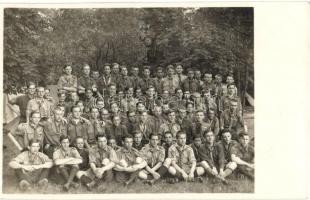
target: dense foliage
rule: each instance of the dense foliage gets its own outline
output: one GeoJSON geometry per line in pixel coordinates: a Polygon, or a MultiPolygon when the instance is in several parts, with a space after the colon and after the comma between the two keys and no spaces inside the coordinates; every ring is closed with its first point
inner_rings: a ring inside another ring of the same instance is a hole
{"type": "Polygon", "coordinates": [[[181,62],[185,67],[199,68],[204,72],[221,73],[225,76],[232,72],[241,91],[246,90],[254,96],[253,35],[253,8],[174,8],[112,9],[13,9],[5,9],[4,14],[4,87],[13,83],[23,84],[27,81],[34,80],[48,84],[55,84],[62,70],[63,64],[72,64],[76,74],[80,73],[80,67],[85,61],[98,70],[105,62],[117,62],[131,66],[140,66],[147,64],[154,66],[165,66],[171,63],[181,62]]]}

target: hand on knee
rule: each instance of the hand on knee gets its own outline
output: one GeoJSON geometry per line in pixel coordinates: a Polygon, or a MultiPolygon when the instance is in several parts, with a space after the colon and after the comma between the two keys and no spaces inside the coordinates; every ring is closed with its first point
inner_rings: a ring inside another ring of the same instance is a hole
{"type": "Polygon", "coordinates": [[[177,174],[176,173],[176,169],[175,168],[170,166],[168,169],[169,173],[173,175],[177,174]]]}
{"type": "Polygon", "coordinates": [[[140,178],[144,180],[148,179],[147,178],[147,174],[142,171],[140,171],[138,175],[139,177],[140,178]]]}

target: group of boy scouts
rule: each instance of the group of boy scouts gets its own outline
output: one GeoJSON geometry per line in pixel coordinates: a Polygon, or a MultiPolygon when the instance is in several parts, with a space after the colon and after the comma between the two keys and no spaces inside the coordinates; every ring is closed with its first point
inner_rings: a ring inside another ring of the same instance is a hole
{"type": "Polygon", "coordinates": [[[153,77],[149,66],[140,67],[130,67],[131,75],[127,74],[129,67],[115,63],[103,65],[100,72],[95,70],[91,71],[91,67],[87,63],[81,66],[82,73],[80,77],[73,76],[71,65],[64,65],[63,74],[58,81],[58,99],[52,99],[50,89],[31,82],[28,83],[26,94],[10,99],[8,103],[18,105],[20,109],[20,123],[13,135],[22,148],[22,152],[16,157],[12,159],[9,165],[15,172],[20,189],[24,191],[30,190],[34,187],[38,187],[43,190],[47,188],[50,180],[56,177],[58,183],[63,185],[63,190],[77,189],[83,185],[90,191],[99,186],[103,187],[111,181],[116,181],[127,187],[136,180],[142,179],[145,184],[153,185],[162,180],[172,184],[181,181],[195,181],[206,183],[207,179],[223,184],[230,184],[229,176],[233,174],[239,177],[254,179],[254,141],[247,133],[247,127],[244,122],[242,108],[237,88],[232,75],[228,75],[224,84],[220,73],[214,76],[210,73],[201,74],[199,69],[186,68],[186,76],[181,64],[170,65],[165,68],[156,67],[153,77]]]}

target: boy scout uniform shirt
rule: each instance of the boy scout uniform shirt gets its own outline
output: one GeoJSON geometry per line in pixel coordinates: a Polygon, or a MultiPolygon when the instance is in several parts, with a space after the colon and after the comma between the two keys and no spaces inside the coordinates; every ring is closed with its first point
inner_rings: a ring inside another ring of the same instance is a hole
{"type": "Polygon", "coordinates": [[[43,117],[50,118],[52,116],[52,112],[53,106],[48,100],[43,98],[44,99],[35,98],[33,99],[32,99],[28,102],[27,109],[26,113],[30,113],[36,111],[40,113],[42,119],[43,117]]]}
{"type": "Polygon", "coordinates": [[[137,157],[141,157],[142,159],[142,157],[139,151],[134,148],[132,148],[129,150],[123,147],[122,147],[116,152],[118,159],[119,160],[123,160],[121,159],[125,160],[129,167],[130,166],[131,166],[135,164],[136,160],[137,157]]]}
{"type": "Polygon", "coordinates": [[[43,144],[44,134],[43,127],[39,125],[35,126],[34,124],[30,123],[21,123],[23,124],[19,124],[15,133],[15,135],[20,136],[22,136],[24,140],[23,145],[23,147],[27,147],[29,143],[30,139],[36,139],[40,140],[40,144],[42,145],[43,144]]]}
{"type": "Polygon", "coordinates": [[[165,149],[162,147],[161,146],[153,147],[149,144],[146,144],[141,150],[140,152],[142,155],[144,159],[151,168],[155,166],[157,163],[162,162],[163,164],[165,157],[165,149]]]}
{"type": "Polygon", "coordinates": [[[218,145],[213,144],[212,146],[206,143],[204,144],[202,144],[198,150],[198,157],[199,161],[206,161],[210,167],[211,168],[215,167],[218,169],[224,169],[225,161],[223,149],[218,145]]]}
{"type": "Polygon", "coordinates": [[[200,83],[195,79],[190,79],[188,78],[184,80],[181,86],[182,86],[182,90],[185,91],[189,91],[191,93],[196,92],[200,92],[201,88],[200,83]]]}
{"type": "Polygon", "coordinates": [[[161,83],[162,83],[162,91],[166,90],[170,92],[169,93],[170,95],[175,93],[175,89],[179,87],[179,80],[177,78],[173,77],[167,77],[163,79],[161,83]]]}
{"type": "Polygon", "coordinates": [[[92,87],[96,86],[96,81],[92,78],[89,76],[84,76],[86,75],[79,77],[77,81],[78,87],[80,86],[86,89],[89,88],[94,88],[92,87]]]}
{"type": "Polygon", "coordinates": [[[89,152],[89,163],[93,163],[97,166],[95,167],[103,167],[102,161],[106,158],[108,158],[111,162],[115,162],[119,159],[117,159],[117,155],[115,151],[112,147],[108,146],[105,146],[105,148],[102,148],[102,149],[97,146],[94,146],[89,152]]]}
{"type": "Polygon", "coordinates": [[[85,148],[81,149],[77,149],[77,150],[79,153],[82,159],[82,162],[83,163],[79,164],[79,169],[83,171],[87,171],[85,170],[89,169],[89,151],[85,148]]]}
{"type": "Polygon", "coordinates": [[[182,147],[181,148],[178,144],[174,144],[169,148],[168,153],[168,157],[172,159],[172,161],[176,162],[177,165],[187,173],[189,173],[193,162],[196,162],[196,158],[195,158],[193,150],[190,146],[186,145],[185,145],[182,147]]]}
{"type": "Polygon", "coordinates": [[[20,164],[27,165],[39,165],[43,164],[47,162],[51,162],[51,159],[48,158],[48,156],[40,152],[34,154],[29,151],[25,151],[21,153],[16,157],[11,160],[14,161],[20,164]]]}
{"type": "Polygon", "coordinates": [[[240,99],[237,95],[229,96],[231,95],[225,95],[225,97],[224,95],[220,101],[220,104],[219,109],[222,111],[228,110],[230,108],[231,100],[235,100],[239,103],[238,104],[237,110],[241,113],[242,111],[242,105],[240,99]]]}
{"type": "Polygon", "coordinates": [[[75,147],[68,147],[70,148],[66,151],[62,149],[64,148],[60,148],[54,151],[53,155],[53,159],[54,161],[58,159],[73,158],[77,158],[82,159],[82,158],[79,153],[75,147]]]}
{"type": "Polygon", "coordinates": [[[249,145],[245,148],[239,143],[233,147],[232,150],[232,154],[236,155],[238,157],[242,160],[249,163],[253,163],[254,159],[254,150],[253,146],[249,145]]]}
{"type": "Polygon", "coordinates": [[[229,162],[231,162],[231,157],[233,150],[234,149],[237,144],[238,146],[238,142],[234,140],[231,140],[229,144],[227,145],[222,141],[221,141],[218,143],[217,144],[218,147],[221,148],[221,152],[222,150],[224,154],[225,164],[229,162]]]}
{"type": "Polygon", "coordinates": [[[63,87],[72,87],[77,88],[77,77],[73,75],[62,75],[59,79],[58,83],[57,85],[59,89],[63,89],[63,87]]]}
{"type": "Polygon", "coordinates": [[[89,128],[90,124],[80,119],[73,119],[73,118],[69,120],[67,127],[67,134],[70,139],[71,143],[76,140],[74,139],[77,137],[81,137],[85,140],[88,140],[88,136],[89,128]]]}
{"type": "Polygon", "coordinates": [[[165,132],[171,132],[173,136],[174,140],[176,137],[177,131],[178,133],[181,129],[180,125],[176,123],[171,123],[167,122],[163,124],[162,124],[159,129],[159,132],[161,136],[163,136],[165,132]]]}
{"type": "Polygon", "coordinates": [[[60,144],[59,140],[61,135],[67,135],[67,123],[66,123],[63,121],[62,120],[58,122],[54,120],[53,118],[51,122],[47,121],[45,123],[43,127],[44,133],[44,143],[56,146],[60,146],[60,144]]]}
{"type": "Polygon", "coordinates": [[[99,121],[99,119],[89,119],[90,123],[91,123],[89,127],[89,131],[87,132],[88,134],[88,143],[91,144],[96,144],[96,137],[97,135],[101,135],[105,133],[104,125],[105,125],[104,123],[99,121]]]}
{"type": "Polygon", "coordinates": [[[234,113],[233,113],[228,109],[223,112],[220,117],[220,127],[223,128],[221,129],[226,128],[230,130],[235,130],[235,131],[239,128],[244,127],[244,121],[242,116],[238,111],[234,113]]]}

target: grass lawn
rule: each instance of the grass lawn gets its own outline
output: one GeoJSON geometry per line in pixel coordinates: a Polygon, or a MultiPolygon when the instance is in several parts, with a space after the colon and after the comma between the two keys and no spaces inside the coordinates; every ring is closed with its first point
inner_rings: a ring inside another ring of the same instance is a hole
{"type": "MultiPolygon", "coordinates": [[[[250,181],[246,179],[237,180],[232,176],[231,184],[227,186],[220,183],[214,184],[211,179],[207,180],[207,179],[202,183],[190,183],[182,182],[175,184],[168,184],[163,181],[158,183],[153,186],[145,185],[142,181],[138,181],[127,188],[125,188],[121,185],[113,182],[101,187],[100,186],[91,192],[87,191],[85,187],[81,187],[77,190],[70,189],[69,193],[73,194],[77,193],[79,194],[90,193],[94,194],[99,193],[254,193],[254,182],[250,181]]],[[[7,147],[3,149],[3,193],[18,193],[17,182],[14,175],[14,171],[8,167],[8,162],[19,153],[12,143],[5,134],[3,137],[3,144],[7,147]]],[[[57,185],[54,183],[50,183],[46,191],[42,192],[34,189],[31,193],[36,193],[59,194],[63,193],[61,185],[57,185]]],[[[245,112],[245,119],[247,123],[248,127],[248,131],[252,138],[254,131],[254,116],[252,112],[245,112]]],[[[12,130],[16,126],[17,122],[12,122],[12,130]]]]}

